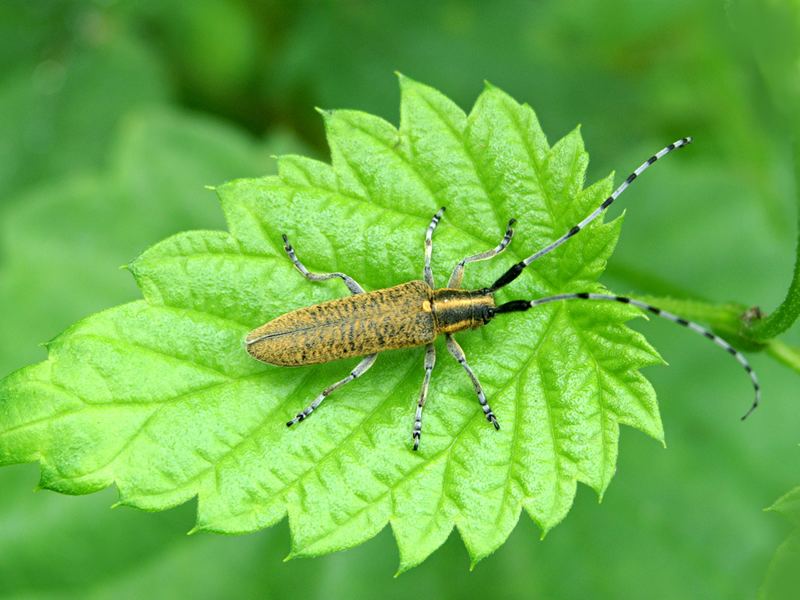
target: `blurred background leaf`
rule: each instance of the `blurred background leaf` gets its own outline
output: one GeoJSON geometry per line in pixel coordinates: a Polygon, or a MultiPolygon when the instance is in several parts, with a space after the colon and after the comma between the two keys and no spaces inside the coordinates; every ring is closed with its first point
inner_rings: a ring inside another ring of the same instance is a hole
{"type": "MultiPolygon", "coordinates": [[[[297,150],[326,159],[322,124],[313,107],[362,109],[398,122],[396,69],[438,88],[469,108],[487,79],[535,106],[551,140],[562,136],[580,122],[592,160],[588,178],[595,181],[613,169],[623,174],[664,143],[691,133],[697,142],[678,159],[658,167],[670,173],[668,187],[643,179],[629,203],[623,235],[605,280],[615,291],[680,295],[774,309],[784,297],[793,266],[796,222],[791,164],[792,90],[798,78],[797,23],[780,2],[610,1],[601,3],[443,1],[397,3],[229,0],[5,1],[0,7],[0,303],[3,312],[0,361],[3,373],[45,357],[38,345],[87,313],[138,297],[130,275],[117,269],[155,241],[181,229],[221,227],[221,212],[206,185],[272,171],[271,154],[297,150]]],[[[286,526],[240,538],[183,535],[193,524],[193,505],[158,515],[107,509],[116,499],[113,490],[85,499],[30,492],[38,478],[36,467],[0,469],[0,596],[7,597],[305,597],[622,597],[753,597],[785,532],[780,521],[760,510],[798,483],[797,375],[760,354],[752,355],[765,389],[765,405],[744,425],[737,420],[750,394],[736,367],[696,337],[662,322],[637,325],[673,366],[647,370],[660,398],[668,450],[632,431],[623,431],[616,481],[599,507],[591,491],[580,487],[571,518],[540,542],[535,527],[523,519],[506,545],[469,574],[467,553],[454,537],[421,567],[392,580],[397,557],[389,530],[355,550],[316,559],[281,563],[290,546],[286,526]]],[[[784,339],[800,345],[797,326],[784,339]]]]}
{"type": "Polygon", "coordinates": [[[800,562],[800,486],[790,491],[775,502],[768,510],[778,513],[792,523],[795,529],[787,539],[778,548],[770,564],[764,583],[759,592],[759,599],[764,600],[777,600],[793,597],[800,585],[800,571],[796,568],[800,562]]]}

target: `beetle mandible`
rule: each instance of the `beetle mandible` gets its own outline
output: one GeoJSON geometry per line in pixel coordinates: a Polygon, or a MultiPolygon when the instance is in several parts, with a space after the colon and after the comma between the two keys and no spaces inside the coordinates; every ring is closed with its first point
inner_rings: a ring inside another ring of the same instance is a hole
{"type": "Polygon", "coordinates": [[[440,333],[445,335],[448,351],[461,365],[470,379],[486,419],[499,431],[499,423],[487,400],[480,383],[453,334],[460,331],[484,326],[498,314],[522,311],[547,303],[574,299],[617,302],[632,305],[695,331],[709,339],[732,355],[748,373],[755,391],[755,399],[743,419],[757,407],[760,399],[760,388],[756,375],[744,356],[723,339],[704,327],[651,305],[627,297],[592,293],[567,293],[531,300],[513,300],[500,305],[495,304],[494,293],[516,279],[532,262],[557,248],[578,233],[610,206],[634,180],[659,159],[674,150],[691,143],[692,137],[686,137],[666,146],[643,163],[597,208],[558,239],[511,267],[489,287],[476,290],[460,289],[466,264],[489,259],[501,253],[511,242],[515,220],[510,220],[504,236],[495,248],[463,259],[455,265],[446,288],[435,288],[431,266],[432,236],[446,209],[441,208],[433,217],[425,233],[423,280],[412,281],[389,288],[366,292],[353,278],[341,272],[319,274],[310,272],[298,258],[286,235],[283,236],[285,252],[303,276],[312,281],[322,281],[334,278],[342,279],[352,295],[300,309],[281,315],[249,333],[245,341],[248,352],[259,361],[282,366],[303,366],[359,356],[364,357],[346,377],[324,389],[309,406],[287,423],[289,427],[307,418],[332,392],[363,375],[374,363],[379,352],[425,345],[424,373],[412,431],[413,449],[418,450],[422,429],[422,416],[435,359],[434,341],[440,333]]]}

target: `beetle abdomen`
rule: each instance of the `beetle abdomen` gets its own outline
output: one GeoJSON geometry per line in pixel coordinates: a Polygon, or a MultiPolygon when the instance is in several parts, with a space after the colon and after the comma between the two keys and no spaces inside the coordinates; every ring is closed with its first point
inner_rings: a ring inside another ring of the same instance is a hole
{"type": "Polygon", "coordinates": [[[283,366],[297,366],[320,363],[394,349],[424,345],[433,341],[436,335],[431,308],[431,288],[422,281],[413,281],[398,286],[343,298],[295,310],[280,316],[249,333],[246,340],[248,352],[260,361],[283,366]]]}

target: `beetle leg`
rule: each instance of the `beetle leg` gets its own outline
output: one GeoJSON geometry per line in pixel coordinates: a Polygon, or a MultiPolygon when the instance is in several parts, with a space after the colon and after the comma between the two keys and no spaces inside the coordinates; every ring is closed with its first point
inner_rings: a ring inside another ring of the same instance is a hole
{"type": "Polygon", "coordinates": [[[425,237],[424,260],[424,270],[423,272],[424,280],[432,289],[434,286],[434,281],[431,267],[432,247],[432,235],[438,224],[446,208],[442,206],[433,217],[426,231],[425,237]]]}
{"type": "Polygon", "coordinates": [[[500,243],[493,249],[467,257],[457,263],[452,272],[447,287],[452,288],[460,288],[462,281],[464,269],[467,263],[475,262],[489,259],[501,253],[510,243],[514,233],[513,226],[517,221],[512,218],[508,223],[506,232],[500,243]]]}
{"type": "Polygon", "coordinates": [[[492,410],[487,401],[481,385],[477,377],[468,364],[463,350],[455,339],[452,334],[446,334],[447,348],[453,356],[462,366],[471,380],[478,398],[480,404],[486,418],[497,430],[501,428],[492,410]]]}
{"type": "Polygon", "coordinates": [[[413,450],[418,450],[422,427],[422,414],[425,402],[427,397],[431,374],[435,364],[436,353],[435,352],[435,344],[431,343],[426,346],[424,365],[425,371],[422,386],[418,400],[412,436],[413,440],[413,450]]]}
{"type": "Polygon", "coordinates": [[[353,295],[357,294],[364,293],[364,289],[351,277],[341,272],[323,273],[313,273],[309,271],[297,257],[293,247],[289,242],[287,236],[283,233],[284,248],[290,259],[299,272],[305,277],[311,281],[322,281],[334,278],[341,278],[353,295]]]}
{"type": "Polygon", "coordinates": [[[334,391],[359,377],[369,370],[374,363],[378,353],[367,355],[355,368],[354,368],[348,376],[324,389],[309,406],[299,413],[290,421],[285,424],[290,427],[296,423],[305,420],[313,411],[317,409],[324,399],[334,391]]]}

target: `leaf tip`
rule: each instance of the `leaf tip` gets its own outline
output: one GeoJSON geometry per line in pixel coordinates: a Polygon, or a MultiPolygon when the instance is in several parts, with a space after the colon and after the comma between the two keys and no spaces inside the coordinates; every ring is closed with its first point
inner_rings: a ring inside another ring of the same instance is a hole
{"type": "Polygon", "coordinates": [[[202,187],[207,190],[216,192],[217,188],[215,185],[205,185],[202,187]]]}
{"type": "Polygon", "coordinates": [[[38,346],[45,348],[49,352],[52,348],[52,347],[56,345],[63,336],[68,333],[69,329],[56,335],[50,339],[42,342],[39,342],[38,346]]]}
{"type": "Polygon", "coordinates": [[[205,529],[202,525],[198,523],[193,527],[189,530],[186,533],[187,536],[192,536],[205,530],[205,529]]]}
{"type": "Polygon", "coordinates": [[[39,480],[34,487],[34,492],[39,492],[45,490],[59,492],[57,488],[48,481],[48,476],[46,473],[42,473],[39,480]]]}
{"type": "Polygon", "coordinates": [[[136,506],[130,503],[123,498],[120,498],[119,500],[110,505],[110,509],[114,510],[122,508],[129,507],[136,508],[136,506]]]}
{"type": "Polygon", "coordinates": [[[781,497],[768,506],[762,509],[763,512],[773,512],[780,513],[780,505],[784,497],[781,497]]]}
{"type": "Polygon", "coordinates": [[[314,110],[317,112],[325,119],[326,119],[330,118],[333,114],[335,112],[331,109],[326,109],[316,106],[315,105],[314,110]]]}
{"type": "Polygon", "coordinates": [[[411,88],[415,87],[419,87],[423,86],[419,82],[408,76],[404,74],[399,71],[394,71],[397,78],[402,92],[408,92],[411,88]]]}
{"type": "Polygon", "coordinates": [[[492,552],[482,552],[474,555],[470,554],[470,563],[469,570],[471,573],[475,569],[479,562],[488,557],[492,552]]]}
{"type": "Polygon", "coordinates": [[[393,575],[393,578],[397,578],[411,568],[411,565],[407,565],[406,563],[402,562],[398,565],[397,569],[393,575]]]}

